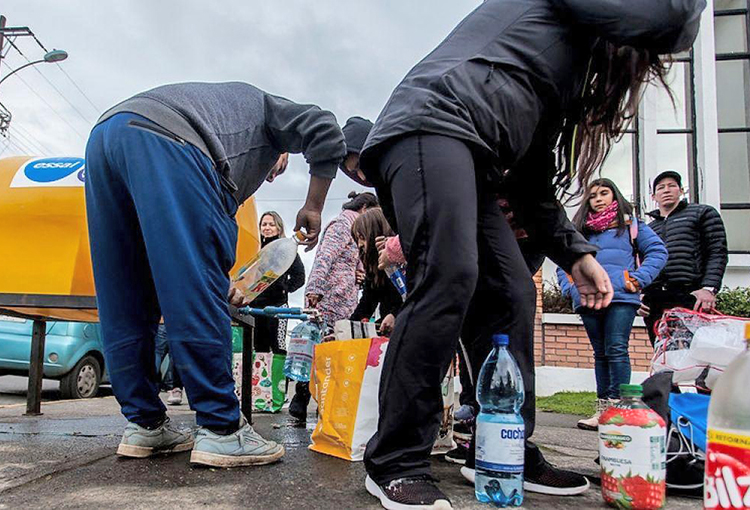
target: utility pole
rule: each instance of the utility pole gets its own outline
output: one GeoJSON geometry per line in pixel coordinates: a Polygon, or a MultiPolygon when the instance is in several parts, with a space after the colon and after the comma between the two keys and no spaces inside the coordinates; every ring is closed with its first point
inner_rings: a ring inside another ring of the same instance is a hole
{"type": "MultiPolygon", "coordinates": [[[[7,132],[12,116],[9,110],[0,102],[0,135],[7,137],[7,132]]],[[[4,30],[6,27],[6,23],[7,19],[4,15],[0,15],[0,76],[2,73],[2,63],[4,44],[4,36],[5,38],[4,30]]]]}
{"type": "Polygon", "coordinates": [[[6,27],[6,23],[7,19],[4,15],[0,15],[0,70],[1,68],[2,60],[3,56],[4,38],[4,30],[2,30],[6,27]]]}

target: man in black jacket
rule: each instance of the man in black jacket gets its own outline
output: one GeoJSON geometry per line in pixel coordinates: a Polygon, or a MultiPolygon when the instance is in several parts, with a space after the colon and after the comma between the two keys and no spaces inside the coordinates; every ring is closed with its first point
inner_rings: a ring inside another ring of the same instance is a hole
{"type": "Polygon", "coordinates": [[[688,203],[683,197],[681,176],[672,169],[658,174],[653,185],[653,197],[659,208],[647,214],[654,219],[649,225],[665,242],[669,255],[666,266],[654,282],[644,290],[642,311],[648,313],[645,319],[651,344],[655,341],[654,326],[666,310],[676,307],[683,307],[701,311],[709,311],[714,308],[717,293],[721,287],[722,281],[728,261],[726,234],[723,222],[718,211],[709,205],[688,203]]]}

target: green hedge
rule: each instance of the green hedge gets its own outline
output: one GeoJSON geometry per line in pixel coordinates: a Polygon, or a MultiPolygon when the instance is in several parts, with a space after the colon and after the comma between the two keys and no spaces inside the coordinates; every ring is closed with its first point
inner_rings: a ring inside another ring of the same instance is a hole
{"type": "Polygon", "coordinates": [[[563,296],[561,289],[556,282],[546,281],[543,284],[543,294],[542,298],[543,304],[543,313],[555,313],[570,314],[574,313],[571,298],[563,296]]]}
{"type": "Polygon", "coordinates": [[[750,318],[750,288],[738,288],[732,289],[724,288],[717,296],[716,308],[722,313],[728,315],[750,318]]]}

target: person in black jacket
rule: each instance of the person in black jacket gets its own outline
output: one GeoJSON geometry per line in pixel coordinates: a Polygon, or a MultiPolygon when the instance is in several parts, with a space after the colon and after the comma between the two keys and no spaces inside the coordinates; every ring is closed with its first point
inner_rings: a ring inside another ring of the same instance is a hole
{"type": "MultiPolygon", "coordinates": [[[[305,281],[305,268],[298,254],[288,271],[277,279],[274,283],[253,301],[253,306],[260,308],[268,306],[282,306],[288,303],[288,294],[294,292],[303,286],[305,281]]],[[[278,318],[260,316],[255,318],[255,330],[254,345],[256,352],[271,352],[279,354],[286,354],[285,341],[286,328],[280,332],[280,322],[278,318]]],[[[264,247],[277,239],[285,237],[284,222],[276,211],[267,211],[262,214],[259,224],[261,236],[261,246],[264,247]]]]}
{"type": "Polygon", "coordinates": [[[360,215],[354,222],[352,226],[352,236],[357,244],[360,252],[360,259],[365,269],[365,276],[362,296],[350,319],[354,321],[369,320],[379,306],[379,318],[376,322],[379,326],[379,333],[384,336],[390,336],[394,326],[396,318],[403,302],[400,293],[383,270],[378,269],[379,254],[376,244],[377,237],[387,237],[392,236],[393,232],[380,208],[371,208],[360,215]]]}
{"type": "Polygon", "coordinates": [[[667,264],[655,281],[644,289],[642,312],[652,346],[656,338],[654,327],[667,309],[681,307],[710,312],[715,307],[716,293],[720,290],[728,261],[728,253],[725,227],[719,212],[713,207],[703,204],[689,204],[683,197],[684,192],[680,174],[672,170],[659,173],[653,184],[653,197],[659,208],[647,214],[654,219],[649,225],[666,244],[668,255],[667,264]]]}
{"type": "MultiPolygon", "coordinates": [[[[533,327],[535,288],[513,232],[498,207],[497,193],[508,199],[516,220],[553,261],[573,276],[585,306],[599,310],[612,299],[611,281],[593,256],[597,249],[574,229],[555,196],[574,181],[583,190],[636,110],[642,86],[649,81],[664,82],[666,67],[659,55],[689,49],[696,36],[705,0],[486,0],[467,16],[439,46],[412,69],[394,91],[372,129],[358,161],[348,155],[341,168],[352,178],[375,186],[390,225],[398,232],[407,261],[407,298],[397,320],[384,363],[380,389],[378,429],[365,450],[366,489],[387,507],[451,508],[450,502],[432,480],[429,459],[441,412],[440,383],[454,355],[459,336],[465,343],[486,345],[495,332],[509,333],[511,350],[522,372],[527,398],[522,410],[527,438],[534,429],[534,396],[533,327]]],[[[525,490],[563,495],[584,492],[589,485],[585,477],[551,467],[528,441],[524,458],[509,459],[509,463],[523,468],[525,490]]],[[[478,371],[481,349],[469,349],[470,362],[478,371]]],[[[468,462],[461,472],[471,480],[475,472],[468,462]]]]}

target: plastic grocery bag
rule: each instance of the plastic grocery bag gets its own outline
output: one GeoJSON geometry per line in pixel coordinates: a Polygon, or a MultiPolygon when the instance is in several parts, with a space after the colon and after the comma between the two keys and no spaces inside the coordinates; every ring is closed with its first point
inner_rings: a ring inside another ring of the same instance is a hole
{"type": "Polygon", "coordinates": [[[455,402],[455,365],[452,363],[443,381],[441,386],[443,402],[443,413],[440,428],[438,432],[438,436],[433,446],[432,455],[444,454],[457,447],[453,437],[453,417],[455,402]]]}
{"type": "MultiPolygon", "coordinates": [[[[318,404],[318,422],[312,434],[310,450],[353,461],[362,460],[367,443],[377,430],[379,386],[383,362],[388,344],[388,338],[377,337],[372,339],[358,339],[327,342],[315,346],[311,391],[318,404]]],[[[438,437],[433,448],[433,454],[442,454],[456,447],[453,438],[453,410],[455,399],[454,377],[455,373],[452,365],[442,384],[444,410],[438,437]]]]}
{"type": "Polygon", "coordinates": [[[744,326],[747,319],[721,315],[713,315],[682,308],[676,308],[666,311],[656,327],[657,339],[654,346],[654,354],[652,360],[652,372],[673,371],[673,383],[691,383],[700,378],[704,378],[706,387],[710,389],[728,364],[744,350],[744,326]]]}
{"type": "MultiPolygon", "coordinates": [[[[286,394],[286,380],[283,371],[285,356],[271,353],[254,353],[253,360],[252,385],[252,405],[254,411],[270,413],[278,413],[284,405],[286,394]]],[[[241,401],[242,389],[241,385],[242,371],[242,353],[234,353],[233,358],[233,376],[235,380],[235,393],[241,401]]]]}
{"type": "Polygon", "coordinates": [[[358,339],[326,342],[315,346],[310,390],[318,405],[318,422],[312,434],[310,450],[353,461],[362,460],[367,442],[376,431],[378,418],[378,391],[383,362],[388,343],[388,338],[377,337],[370,339],[358,339]]]}

